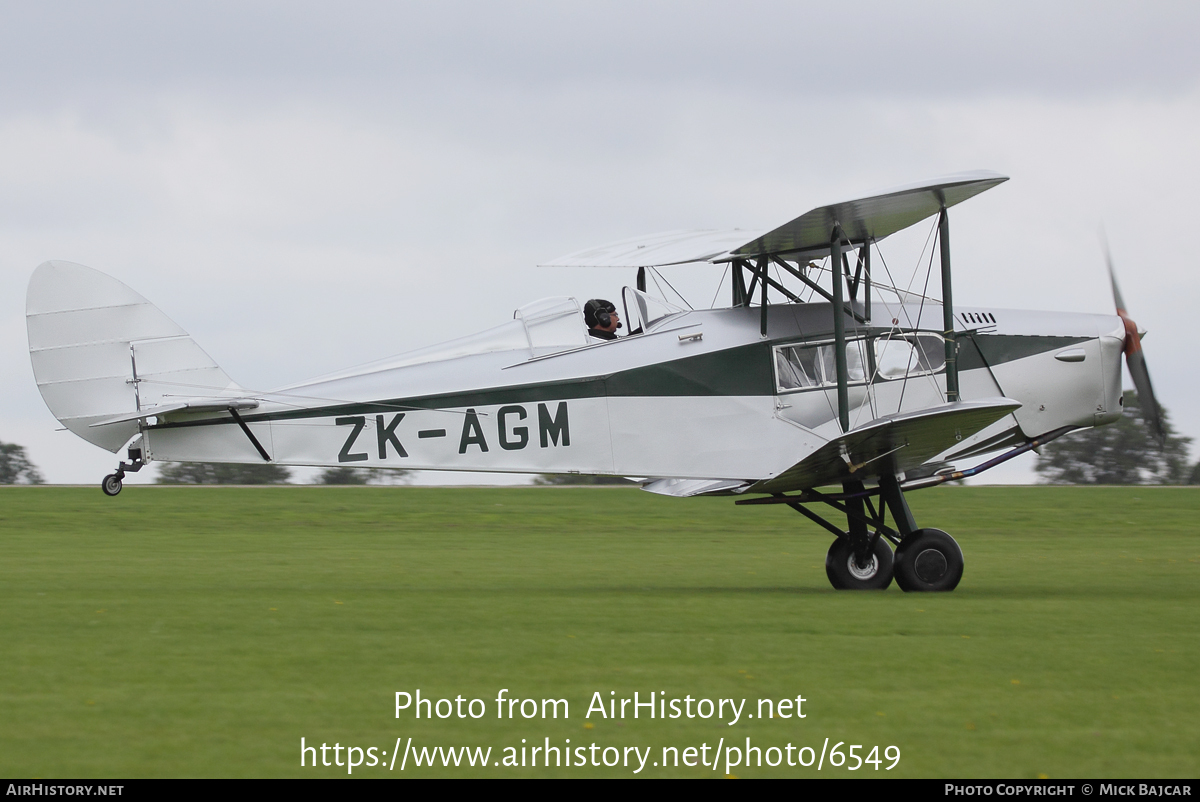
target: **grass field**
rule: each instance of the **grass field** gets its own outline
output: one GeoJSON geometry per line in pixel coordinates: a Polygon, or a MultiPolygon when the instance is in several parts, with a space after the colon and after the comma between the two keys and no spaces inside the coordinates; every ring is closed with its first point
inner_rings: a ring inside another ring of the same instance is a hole
{"type": "MultiPolygon", "coordinates": [[[[788,509],[738,508],[725,499],[673,500],[629,489],[251,488],[130,488],[113,500],[93,488],[0,488],[0,772],[9,777],[260,776],[346,775],[346,768],[300,768],[300,740],[393,751],[397,736],[421,746],[491,746],[494,763],[510,745],[653,747],[642,776],[724,776],[725,767],[652,767],[666,746],[735,745],[815,747],[825,742],[900,747],[897,768],[771,767],[735,767],[736,776],[1194,777],[1200,774],[1200,532],[1200,488],[938,488],[910,496],[919,523],[949,530],[964,548],[967,568],[958,591],[943,595],[833,592],[822,568],[829,537],[788,509]],[[748,699],[743,713],[754,713],[758,698],[804,698],[804,718],[746,719],[609,719],[584,713],[595,691],[608,698],[666,692],[668,697],[748,699]],[[423,696],[481,698],[489,704],[484,719],[395,717],[394,693],[420,688],[423,696]],[[504,687],[512,698],[567,698],[570,718],[496,719],[495,696],[504,687]]],[[[413,767],[358,767],[353,776],[633,776],[632,767],[413,767]]]]}

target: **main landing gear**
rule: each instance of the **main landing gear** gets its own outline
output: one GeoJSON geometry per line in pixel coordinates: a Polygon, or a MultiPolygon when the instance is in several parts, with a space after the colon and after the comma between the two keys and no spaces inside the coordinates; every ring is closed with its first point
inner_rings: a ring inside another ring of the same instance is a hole
{"type": "Polygon", "coordinates": [[[893,578],[894,560],[892,549],[884,539],[876,537],[874,545],[866,559],[861,560],[850,546],[847,538],[838,538],[832,543],[826,557],[826,573],[834,589],[845,589],[884,590],[891,584],[893,578]]]}
{"type": "Polygon", "coordinates": [[[950,591],[957,586],[963,573],[964,561],[961,550],[955,540],[945,532],[937,529],[920,529],[905,535],[896,549],[893,568],[897,584],[905,591],[950,591]]]}
{"type": "Polygon", "coordinates": [[[918,528],[895,476],[889,473],[881,477],[878,489],[867,489],[859,480],[843,483],[843,493],[832,495],[810,490],[799,495],[743,500],[740,504],[784,503],[832,533],[836,538],[826,554],[826,572],[832,587],[841,590],[884,590],[894,581],[905,592],[954,590],[962,577],[964,561],[961,549],[950,535],[940,530],[918,528]],[[803,505],[821,501],[846,515],[849,530],[845,531],[803,505]],[[889,527],[884,520],[890,510],[896,527],[889,527]],[[878,510],[871,499],[874,495],[879,497],[878,510]]]}
{"type": "Polygon", "coordinates": [[[145,464],[142,457],[143,453],[141,447],[129,447],[128,452],[129,462],[120,462],[115,472],[104,477],[101,484],[102,491],[109,496],[115,496],[121,492],[123,485],[123,478],[127,472],[138,472],[145,464]]]}

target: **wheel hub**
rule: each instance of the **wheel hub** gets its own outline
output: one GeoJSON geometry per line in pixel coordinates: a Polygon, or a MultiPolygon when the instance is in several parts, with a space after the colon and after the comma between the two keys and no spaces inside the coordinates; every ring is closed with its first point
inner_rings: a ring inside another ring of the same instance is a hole
{"type": "Polygon", "coordinates": [[[947,559],[938,549],[926,549],[917,555],[913,563],[914,573],[924,582],[933,583],[945,576],[949,567],[947,559]]]}
{"type": "Polygon", "coordinates": [[[847,566],[850,574],[859,580],[867,580],[873,578],[877,573],[879,566],[877,557],[873,555],[861,566],[852,553],[847,562],[847,566]]]}

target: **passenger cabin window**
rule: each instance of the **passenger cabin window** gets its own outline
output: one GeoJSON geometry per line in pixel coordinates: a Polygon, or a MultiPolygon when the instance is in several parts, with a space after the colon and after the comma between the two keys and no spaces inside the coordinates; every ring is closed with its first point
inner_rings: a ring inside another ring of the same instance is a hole
{"type": "MultiPolygon", "coordinates": [[[[935,373],[945,369],[945,340],[939,335],[930,332],[877,337],[870,345],[865,339],[849,340],[846,345],[848,384],[864,384],[873,369],[876,380],[891,380],[935,373]]],[[[775,364],[778,392],[789,392],[812,388],[836,386],[837,380],[834,342],[780,346],[775,348],[775,364]]]]}
{"type": "MultiPolygon", "coordinates": [[[[776,347],[776,367],[778,391],[785,392],[815,387],[836,386],[837,379],[834,343],[827,343],[776,347]]],[[[846,344],[848,380],[852,383],[861,383],[866,380],[867,368],[864,356],[864,340],[853,340],[846,344]]]]}
{"type": "Polygon", "coordinates": [[[941,336],[930,333],[918,333],[877,338],[874,346],[876,374],[880,379],[899,379],[916,375],[924,375],[937,372],[945,367],[945,341],[941,336]]]}

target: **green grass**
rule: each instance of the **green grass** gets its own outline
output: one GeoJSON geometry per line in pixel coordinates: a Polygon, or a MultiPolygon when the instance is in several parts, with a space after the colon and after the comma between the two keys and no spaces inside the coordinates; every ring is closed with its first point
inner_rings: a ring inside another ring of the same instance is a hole
{"type": "MultiPolygon", "coordinates": [[[[299,739],[391,750],[398,735],[425,746],[492,746],[551,745],[652,746],[652,763],[665,747],[725,743],[822,747],[823,741],[900,747],[902,758],[893,771],[824,767],[819,776],[1032,777],[1195,777],[1199,772],[1200,668],[1200,490],[1171,488],[941,488],[911,495],[918,522],[951,531],[963,547],[968,565],[958,591],[940,595],[834,592],[822,569],[829,537],[788,509],[736,507],[725,499],[674,500],[626,489],[130,488],[114,500],[91,488],[0,488],[0,771],[6,776],[344,776],[345,769],[299,768],[299,739]],[[749,700],[803,696],[806,719],[745,719],[731,727],[713,720],[584,719],[594,691],[749,700]],[[394,718],[394,692],[420,688],[425,696],[487,699],[488,716],[480,720],[394,718]],[[570,719],[497,720],[492,700],[503,687],[511,696],[570,700],[570,719]]],[[[353,776],[501,775],[631,776],[626,768],[398,768],[361,768],[353,776]]],[[[735,768],[738,777],[817,775],[815,768],[735,768]]],[[[648,766],[639,776],[722,776],[706,768],[648,766]]]]}

